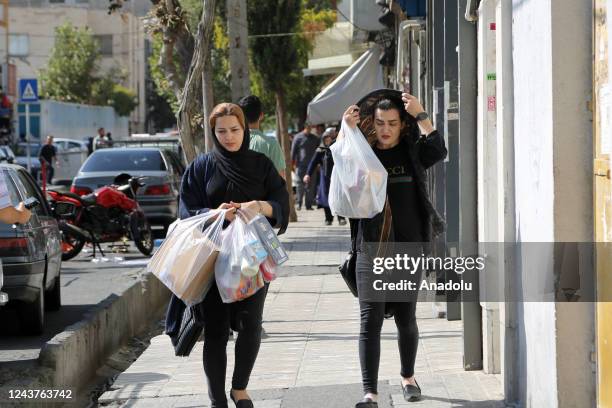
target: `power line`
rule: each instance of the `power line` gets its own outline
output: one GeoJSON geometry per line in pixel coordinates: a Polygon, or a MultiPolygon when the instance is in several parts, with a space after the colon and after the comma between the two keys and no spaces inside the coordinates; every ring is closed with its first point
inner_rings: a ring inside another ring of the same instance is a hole
{"type": "Polygon", "coordinates": [[[340,9],[336,7],[336,11],[342,16],[354,27],[360,30],[364,31],[368,31],[358,26],[351,21],[340,9]]]}

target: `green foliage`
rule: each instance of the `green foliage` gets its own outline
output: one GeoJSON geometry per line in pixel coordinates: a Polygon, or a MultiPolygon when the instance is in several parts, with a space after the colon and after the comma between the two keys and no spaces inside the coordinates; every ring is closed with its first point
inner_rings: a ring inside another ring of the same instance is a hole
{"type": "Polygon", "coordinates": [[[137,107],[138,103],[138,99],[136,94],[131,90],[119,84],[115,84],[113,88],[111,99],[112,103],[111,104],[119,116],[127,116],[137,107]]]}
{"type": "MultiPolygon", "coordinates": [[[[148,61],[150,68],[151,77],[155,85],[155,92],[169,104],[175,113],[178,109],[178,100],[170,85],[166,75],[163,69],[159,64],[160,55],[163,43],[162,34],[158,33],[153,33],[151,36],[152,51],[148,61]]],[[[180,78],[180,83],[184,83],[184,78],[180,78]]],[[[177,69],[179,73],[181,72],[177,69]]]]}
{"type": "MultiPolygon", "coordinates": [[[[293,71],[299,69],[297,49],[292,35],[279,36],[255,37],[250,42],[251,55],[254,65],[261,78],[263,86],[273,92],[281,91],[293,71]]],[[[266,0],[251,0],[247,2],[249,32],[250,36],[261,35],[291,33],[296,31],[299,23],[301,8],[301,0],[280,0],[273,2],[266,0]]]]}
{"type": "Polygon", "coordinates": [[[42,94],[43,98],[69,102],[96,105],[113,106],[120,116],[128,116],[138,104],[135,93],[119,84],[127,76],[116,68],[111,70],[103,76],[99,77],[99,62],[100,56],[99,45],[88,28],[77,28],[68,22],[56,28],[55,44],[46,68],[41,72],[42,94]]]}
{"type": "MultiPolygon", "coordinates": [[[[304,77],[302,71],[308,64],[309,53],[313,51],[316,34],[312,32],[319,32],[331,27],[336,20],[336,12],[332,9],[328,1],[316,0],[302,0],[302,6],[298,22],[293,30],[287,30],[286,26],[284,32],[277,28],[275,32],[283,33],[296,32],[304,34],[284,37],[285,41],[290,43],[294,50],[292,64],[295,68],[285,69],[283,63],[279,63],[279,68],[286,74],[282,80],[286,92],[287,110],[289,117],[301,127],[306,118],[307,103],[320,92],[322,86],[329,80],[329,76],[304,77]]],[[[269,64],[263,64],[263,67],[257,65],[256,60],[257,49],[253,47],[253,43],[259,39],[252,39],[250,43],[252,52],[251,89],[254,94],[259,95],[266,108],[267,116],[274,115],[275,108],[274,89],[269,87],[261,74],[260,68],[266,72],[269,68],[269,64]]],[[[249,18],[252,23],[259,26],[251,12],[251,2],[249,2],[249,18]]],[[[275,37],[265,39],[274,44],[275,37]]],[[[252,32],[248,34],[256,34],[252,32]]]]}
{"type": "Polygon", "coordinates": [[[98,45],[88,28],[76,28],[69,22],[55,28],[55,45],[52,51],[46,68],[41,72],[41,93],[44,98],[53,99],[61,101],[81,103],[89,103],[92,93],[92,87],[95,81],[94,75],[97,71],[100,54],[98,45]]]}

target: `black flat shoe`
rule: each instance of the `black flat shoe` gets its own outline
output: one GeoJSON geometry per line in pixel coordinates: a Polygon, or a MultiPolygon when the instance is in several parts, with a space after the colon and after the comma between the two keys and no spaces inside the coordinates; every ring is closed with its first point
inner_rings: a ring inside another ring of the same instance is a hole
{"type": "Polygon", "coordinates": [[[244,399],[236,401],[231,391],[230,392],[230,396],[231,400],[235,403],[236,408],[254,408],[254,406],[252,400],[248,399],[244,399]]]}
{"type": "Polygon", "coordinates": [[[421,391],[420,387],[416,381],[415,379],[416,386],[414,385],[408,384],[404,386],[403,387],[403,395],[405,400],[409,402],[412,402],[417,401],[421,399],[421,391]]]}
{"type": "Polygon", "coordinates": [[[365,398],[363,401],[359,402],[355,405],[355,408],[378,408],[378,403],[369,398],[365,398]]]}

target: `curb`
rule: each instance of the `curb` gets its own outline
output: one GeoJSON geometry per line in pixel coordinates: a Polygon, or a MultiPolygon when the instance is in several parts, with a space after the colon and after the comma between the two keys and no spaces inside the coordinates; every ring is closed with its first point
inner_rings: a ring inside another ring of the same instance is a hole
{"type": "Polygon", "coordinates": [[[47,342],[42,348],[38,359],[40,366],[51,369],[52,375],[46,379],[46,386],[52,388],[80,390],[94,378],[96,372],[115,351],[131,338],[137,335],[148,326],[153,318],[159,317],[170,298],[170,292],[152,273],[142,272],[135,283],[119,295],[112,294],[84,316],[83,320],[68,327],[47,342]]]}

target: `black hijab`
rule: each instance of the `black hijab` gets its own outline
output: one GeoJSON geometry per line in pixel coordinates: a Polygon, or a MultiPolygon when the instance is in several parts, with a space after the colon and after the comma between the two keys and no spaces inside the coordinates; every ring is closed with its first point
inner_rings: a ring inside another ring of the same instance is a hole
{"type": "Polygon", "coordinates": [[[247,197],[255,197],[260,196],[261,192],[259,187],[261,183],[263,166],[261,155],[249,149],[250,141],[250,133],[247,127],[244,131],[244,137],[239,151],[231,152],[224,148],[214,133],[213,136],[214,148],[212,152],[217,167],[234,187],[247,197]]]}
{"type": "Polygon", "coordinates": [[[288,195],[284,182],[270,160],[263,154],[250,150],[250,134],[249,129],[245,127],[243,141],[238,151],[231,152],[224,148],[214,133],[213,136],[214,147],[212,153],[218,170],[224,175],[228,182],[227,189],[229,199],[238,202],[246,200],[262,199],[264,197],[279,204],[282,218],[280,233],[284,232],[287,226],[289,214],[289,204],[288,195]],[[265,183],[266,178],[271,176],[279,178],[283,185],[282,191],[270,192],[265,183]]]}

